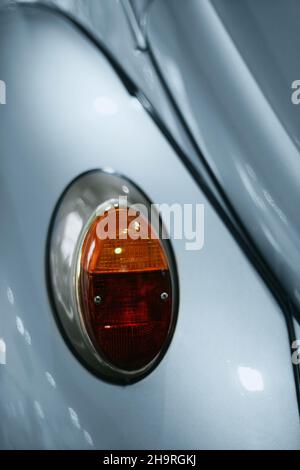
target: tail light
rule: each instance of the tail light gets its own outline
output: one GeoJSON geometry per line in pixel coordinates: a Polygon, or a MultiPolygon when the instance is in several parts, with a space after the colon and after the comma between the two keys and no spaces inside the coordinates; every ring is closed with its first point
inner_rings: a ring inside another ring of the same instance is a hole
{"type": "Polygon", "coordinates": [[[178,289],[174,261],[169,243],[159,238],[163,228],[158,216],[140,191],[129,182],[118,176],[97,171],[82,176],[71,185],[60,202],[54,218],[50,241],[50,278],[52,294],[59,320],[70,345],[80,359],[95,372],[107,379],[122,383],[128,383],[139,379],[152,370],[165,353],[175,327],[178,289]],[[147,208],[147,214],[142,212],[141,207],[147,208]],[[114,233],[109,233],[111,223],[114,233]],[[151,212],[151,224],[147,217],[151,212]],[[120,197],[126,195],[126,202],[120,197]]]}

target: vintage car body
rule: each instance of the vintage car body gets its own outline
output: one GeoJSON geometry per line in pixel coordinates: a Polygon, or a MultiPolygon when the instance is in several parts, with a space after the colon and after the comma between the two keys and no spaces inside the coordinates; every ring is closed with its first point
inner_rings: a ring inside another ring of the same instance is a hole
{"type": "MultiPolygon", "coordinates": [[[[198,37],[186,38],[185,48],[198,40],[194,60],[187,60],[173,29],[183,27],[176,0],[131,3],[100,0],[57,2],[2,2],[0,13],[0,79],[6,83],[6,105],[0,105],[0,201],[1,207],[0,244],[0,337],[6,349],[4,365],[0,365],[0,448],[73,449],[300,449],[298,366],[292,366],[291,343],[297,336],[297,229],[294,208],[289,205],[297,193],[298,161],[297,146],[285,126],[280,126],[280,99],[273,108],[266,102],[266,87],[245,64],[247,54],[237,46],[244,38],[243,31],[234,31],[237,39],[230,39],[224,24],[233,20],[234,10],[224,8],[223,2],[187,0],[184,21],[203,21],[198,37]],[[154,203],[203,203],[205,207],[205,242],[202,251],[185,251],[184,240],[172,240],[178,271],[180,300],[177,327],[168,352],[155,370],[141,381],[127,386],[111,384],[91,374],[71,352],[59,329],[50,299],[46,273],[49,226],[56,204],[70,182],[82,174],[94,169],[118,172],[137,184],[154,203]],[[232,85],[241,81],[247,96],[239,95],[232,85]],[[282,209],[275,210],[276,199],[285,201],[282,209]],[[256,142],[261,159],[252,159],[256,142]],[[271,164],[274,178],[265,177],[271,164]],[[210,54],[202,53],[201,47],[210,47],[210,54]],[[217,92],[219,85],[223,103],[217,92]]],[[[261,9],[265,13],[271,2],[260,1],[261,9]]],[[[282,12],[276,0],[279,17],[282,12]]]]}

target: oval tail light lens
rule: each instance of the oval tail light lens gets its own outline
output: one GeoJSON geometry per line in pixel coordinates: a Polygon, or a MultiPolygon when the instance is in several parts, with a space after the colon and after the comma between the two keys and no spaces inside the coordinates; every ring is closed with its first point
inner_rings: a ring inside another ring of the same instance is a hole
{"type": "Polygon", "coordinates": [[[122,383],[129,383],[143,377],[152,370],[162,357],[170,341],[176,323],[178,289],[174,261],[169,242],[159,238],[162,227],[157,213],[154,217],[149,202],[135,186],[118,176],[97,171],[84,175],[70,186],[59,205],[54,221],[50,243],[50,278],[55,305],[59,319],[73,348],[87,366],[107,379],[122,383]],[[128,196],[124,205],[124,190],[128,196]],[[145,206],[147,215],[139,208],[145,206]],[[147,217],[151,212],[151,224],[147,217]]]}
{"type": "Polygon", "coordinates": [[[128,215],[128,208],[112,208],[93,222],[85,238],[81,254],[80,271],[80,293],[83,316],[97,350],[108,362],[120,369],[131,371],[141,369],[150,363],[159,353],[167,338],[171,323],[172,311],[172,289],[168,261],[157,235],[144,217],[139,216],[139,222],[135,221],[136,217],[128,215]],[[110,218],[116,221],[116,238],[101,238],[99,226],[110,218]],[[143,232],[148,238],[131,238],[130,225],[137,234],[143,232]],[[122,218],[127,221],[125,228],[119,229],[122,218]],[[124,238],[119,237],[123,234],[124,238]]]}

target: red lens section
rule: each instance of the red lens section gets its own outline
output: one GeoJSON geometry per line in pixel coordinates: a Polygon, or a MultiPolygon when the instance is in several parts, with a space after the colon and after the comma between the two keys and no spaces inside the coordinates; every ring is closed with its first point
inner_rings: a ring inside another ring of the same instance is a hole
{"type": "Polygon", "coordinates": [[[107,212],[95,220],[84,240],[81,258],[80,286],[82,311],[87,331],[100,355],[110,364],[120,369],[131,371],[141,369],[146,366],[158,355],[166,340],[169,332],[172,318],[172,284],[167,259],[160,241],[146,219],[142,217],[129,216],[128,209],[117,208],[107,212]],[[114,238],[101,239],[101,225],[110,215],[116,217],[116,232],[114,238]],[[137,238],[140,233],[144,238],[137,238]],[[125,214],[127,220],[124,226],[125,214]]]}

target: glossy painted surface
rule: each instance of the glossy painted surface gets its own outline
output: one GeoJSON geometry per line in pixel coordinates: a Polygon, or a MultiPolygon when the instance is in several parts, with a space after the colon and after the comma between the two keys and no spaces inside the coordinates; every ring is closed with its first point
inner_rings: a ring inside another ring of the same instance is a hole
{"type": "MultiPolygon", "coordinates": [[[[129,2],[130,0],[52,0],[22,0],[22,3],[32,4],[37,3],[57,8],[65,14],[72,17],[87,29],[97,39],[101,41],[119,62],[134,82],[150,100],[153,105],[172,133],[176,140],[190,157],[196,160],[197,156],[178,121],[175,117],[169,101],[161,86],[159,78],[152,64],[147,51],[139,50],[136,40],[124,9],[122,5],[129,2]]],[[[135,6],[135,11],[139,20],[142,21],[144,10],[151,5],[152,0],[138,0],[131,3],[135,6]]],[[[5,2],[10,0],[0,0],[5,2]]]]}
{"type": "Polygon", "coordinates": [[[129,96],[113,70],[97,49],[68,22],[53,14],[32,9],[12,9],[0,12],[0,76],[8,85],[7,105],[0,107],[0,206],[1,214],[0,237],[0,313],[1,361],[6,347],[6,365],[0,365],[0,448],[294,448],[298,448],[300,440],[298,411],[286,328],[282,314],[268,291],[169,145],[135,98],[129,96]],[[67,185],[80,174],[91,169],[109,167],[121,173],[140,185],[153,202],[205,203],[205,245],[201,251],[187,252],[184,240],[172,240],[178,266],[181,297],[177,330],[167,355],[157,369],[143,381],[127,387],[111,385],[92,376],[71,353],[58,330],[48,298],[45,276],[45,255],[48,227],[55,205],[67,185]]]}
{"type": "Polygon", "coordinates": [[[300,255],[300,225],[298,213],[300,165],[299,152],[299,106],[292,105],[291,98],[292,92],[291,85],[300,75],[298,47],[300,3],[294,0],[283,1],[279,0],[233,0],[228,2],[221,0],[186,0],[183,16],[180,2],[170,0],[162,1],[157,0],[151,5],[147,32],[149,40],[162,72],[192,131],[204,155],[250,233],[272,268],[295,302],[300,306],[299,273],[300,255]]]}

